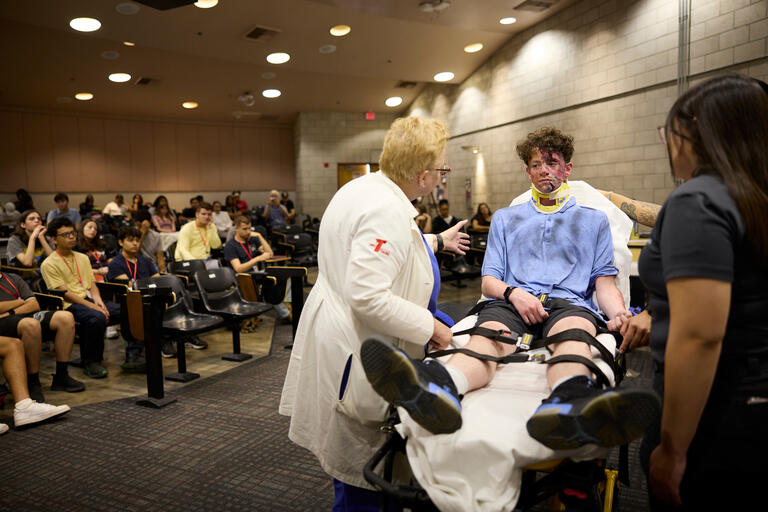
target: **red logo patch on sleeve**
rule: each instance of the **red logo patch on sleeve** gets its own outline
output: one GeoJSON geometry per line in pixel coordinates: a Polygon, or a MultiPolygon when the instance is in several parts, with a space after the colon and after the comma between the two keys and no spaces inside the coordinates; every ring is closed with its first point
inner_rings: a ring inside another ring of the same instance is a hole
{"type": "Polygon", "coordinates": [[[376,243],[369,244],[370,246],[374,248],[374,252],[380,252],[385,255],[389,255],[389,252],[383,249],[382,250],[383,245],[387,243],[387,241],[382,239],[376,239],[376,243]]]}

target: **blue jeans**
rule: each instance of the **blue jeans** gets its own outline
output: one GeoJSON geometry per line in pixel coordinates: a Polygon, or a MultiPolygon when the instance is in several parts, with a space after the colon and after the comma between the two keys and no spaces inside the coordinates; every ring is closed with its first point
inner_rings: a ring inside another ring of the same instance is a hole
{"type": "MultiPolygon", "coordinates": [[[[81,361],[85,364],[103,361],[104,338],[107,325],[113,325],[120,322],[120,306],[114,302],[104,301],[110,317],[108,323],[105,316],[102,312],[80,304],[73,304],[65,310],[73,314],[75,321],[79,324],[81,361]]],[[[129,346],[129,350],[133,347],[129,346]]]]}

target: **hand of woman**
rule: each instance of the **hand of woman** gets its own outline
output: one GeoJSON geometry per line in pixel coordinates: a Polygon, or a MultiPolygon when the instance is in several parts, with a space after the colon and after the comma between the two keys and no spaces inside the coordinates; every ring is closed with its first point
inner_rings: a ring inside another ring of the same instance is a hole
{"type": "Polygon", "coordinates": [[[46,231],[46,227],[42,225],[40,225],[35,228],[34,229],[30,238],[34,239],[43,236],[46,231]]]}
{"type": "Polygon", "coordinates": [[[470,246],[470,238],[468,234],[460,231],[468,221],[466,220],[462,220],[452,227],[444,231],[440,235],[442,236],[444,245],[444,250],[450,251],[461,255],[465,255],[470,246]]]}
{"type": "Polygon", "coordinates": [[[664,448],[663,445],[659,445],[652,453],[650,457],[650,474],[649,479],[651,488],[655,496],[660,500],[666,503],[678,506],[682,504],[680,493],[680,485],[686,466],[686,459],[685,455],[679,456],[664,448]]]}
{"type": "Polygon", "coordinates": [[[438,320],[434,318],[434,328],[432,338],[430,339],[429,344],[433,349],[442,350],[448,348],[452,340],[453,334],[449,327],[438,320]]]}
{"type": "Polygon", "coordinates": [[[636,348],[643,346],[648,345],[649,341],[649,333],[651,325],[651,317],[647,310],[643,310],[642,312],[634,316],[622,325],[620,332],[623,337],[623,341],[619,349],[621,353],[629,352],[636,348]]]}

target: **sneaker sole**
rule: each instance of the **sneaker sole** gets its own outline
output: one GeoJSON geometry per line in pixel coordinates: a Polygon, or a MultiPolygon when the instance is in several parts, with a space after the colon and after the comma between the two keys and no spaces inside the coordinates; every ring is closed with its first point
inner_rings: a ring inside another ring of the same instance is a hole
{"type": "Polygon", "coordinates": [[[161,356],[164,358],[175,358],[176,356],[176,354],[175,353],[171,354],[168,354],[161,352],[161,356]]]}
{"type": "Polygon", "coordinates": [[[433,434],[453,433],[462,426],[461,412],[451,397],[441,389],[421,382],[416,369],[406,355],[387,342],[375,339],[369,339],[364,342],[361,349],[361,357],[366,376],[376,392],[391,404],[405,408],[413,420],[433,434]]]}
{"type": "Polygon", "coordinates": [[[185,343],[185,347],[190,348],[196,350],[203,350],[208,348],[207,344],[206,346],[194,345],[190,343],[185,343]]]}
{"type": "Polygon", "coordinates": [[[14,420],[14,426],[17,428],[24,426],[35,425],[39,424],[43,422],[51,420],[55,418],[60,417],[67,413],[71,410],[68,406],[61,406],[67,409],[55,412],[51,411],[50,414],[46,414],[41,417],[31,418],[18,422],[14,420]]]}
{"type": "Polygon", "coordinates": [[[662,406],[657,396],[651,391],[639,389],[622,389],[599,395],[584,406],[579,415],[567,414],[560,414],[560,409],[556,407],[539,410],[527,421],[527,430],[532,437],[551,449],[558,450],[574,449],[590,443],[605,447],[617,446],[625,444],[642,436],[649,425],[660,412],[662,406]]]}

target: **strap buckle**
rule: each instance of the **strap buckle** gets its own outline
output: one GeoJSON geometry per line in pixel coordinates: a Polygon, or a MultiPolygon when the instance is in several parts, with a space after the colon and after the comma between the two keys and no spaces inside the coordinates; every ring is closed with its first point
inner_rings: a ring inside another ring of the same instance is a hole
{"type": "Polygon", "coordinates": [[[518,337],[516,345],[518,349],[526,351],[530,349],[530,345],[534,337],[529,333],[527,333],[518,337]]]}
{"type": "Polygon", "coordinates": [[[545,363],[547,359],[546,354],[530,354],[529,359],[530,362],[541,363],[545,363]]]}

